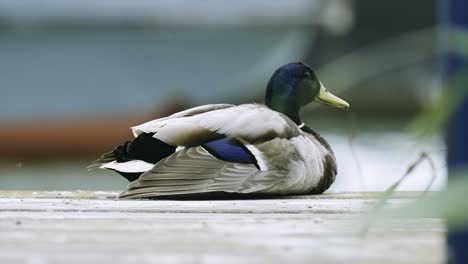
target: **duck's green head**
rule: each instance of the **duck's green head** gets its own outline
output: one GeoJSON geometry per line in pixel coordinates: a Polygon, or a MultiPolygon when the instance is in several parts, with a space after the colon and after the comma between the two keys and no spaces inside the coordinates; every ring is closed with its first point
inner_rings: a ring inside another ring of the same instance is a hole
{"type": "Polygon", "coordinates": [[[308,66],[301,62],[293,62],[282,66],[274,72],[268,83],[265,100],[265,104],[272,109],[276,111],[281,112],[289,117],[298,124],[300,124],[299,113],[300,108],[314,101],[320,102],[335,107],[349,109],[349,103],[331,94],[318,79],[314,71],[308,66]]]}

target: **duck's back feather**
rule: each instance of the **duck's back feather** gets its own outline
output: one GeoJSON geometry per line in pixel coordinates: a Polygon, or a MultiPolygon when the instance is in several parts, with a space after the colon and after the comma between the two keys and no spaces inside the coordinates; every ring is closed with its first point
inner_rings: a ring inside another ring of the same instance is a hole
{"type": "Polygon", "coordinates": [[[154,120],[132,128],[134,134],[137,136],[143,133],[154,133],[154,137],[168,144],[175,146],[196,146],[208,141],[221,137],[235,138],[244,140],[251,143],[269,140],[276,137],[285,138],[290,138],[296,136],[300,133],[294,122],[284,115],[261,105],[253,104],[244,104],[246,105],[214,107],[213,105],[201,107],[197,110],[187,110],[165,118],[154,120]],[[204,112],[199,109],[208,110],[204,112]]]}
{"type": "Polygon", "coordinates": [[[172,121],[185,117],[188,117],[208,112],[228,108],[235,107],[235,105],[229,104],[211,104],[207,105],[204,105],[184,110],[173,114],[169,116],[149,121],[139,125],[130,128],[136,138],[143,133],[154,133],[160,130],[164,126],[172,121]]]}

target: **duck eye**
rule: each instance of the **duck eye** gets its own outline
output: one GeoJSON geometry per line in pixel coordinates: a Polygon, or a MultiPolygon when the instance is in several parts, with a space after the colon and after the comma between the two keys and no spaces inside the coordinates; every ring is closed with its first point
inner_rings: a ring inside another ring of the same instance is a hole
{"type": "Polygon", "coordinates": [[[306,78],[310,77],[310,73],[309,72],[305,72],[304,77],[308,77],[306,78]]]}

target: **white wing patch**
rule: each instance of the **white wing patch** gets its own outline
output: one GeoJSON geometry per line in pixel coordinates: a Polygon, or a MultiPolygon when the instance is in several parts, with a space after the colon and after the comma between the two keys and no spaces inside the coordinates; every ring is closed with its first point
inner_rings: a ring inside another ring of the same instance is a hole
{"type": "Polygon", "coordinates": [[[100,168],[106,169],[110,169],[122,172],[131,173],[145,172],[153,168],[154,164],[139,160],[130,160],[132,161],[123,162],[119,162],[113,161],[109,163],[103,164],[100,168]]]}
{"type": "Polygon", "coordinates": [[[180,151],[186,148],[183,146],[178,146],[175,151],[176,152],[180,151]]]}
{"type": "Polygon", "coordinates": [[[244,144],[244,145],[252,154],[254,156],[261,171],[267,171],[269,168],[268,164],[265,159],[261,153],[255,146],[248,144],[244,144]]]}

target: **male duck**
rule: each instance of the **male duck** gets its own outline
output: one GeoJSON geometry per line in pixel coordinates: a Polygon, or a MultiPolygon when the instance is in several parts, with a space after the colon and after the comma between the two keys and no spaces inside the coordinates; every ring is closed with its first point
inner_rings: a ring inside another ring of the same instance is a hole
{"type": "Polygon", "coordinates": [[[335,156],[329,144],[319,135],[300,121],[299,111],[302,106],[314,101],[341,108],[348,108],[349,104],[329,92],[317,78],[313,70],[308,66],[300,62],[285,64],[275,71],[267,86],[265,105],[255,104],[245,104],[237,106],[228,104],[215,104],[196,107],[139,125],[131,128],[136,139],[119,146],[111,152],[104,155],[92,165],[116,171],[129,180],[128,189],[120,194],[119,198],[151,198],[165,196],[223,192],[228,193],[284,195],[289,194],[318,194],[324,192],[334,181],[337,172],[335,156]]]}

